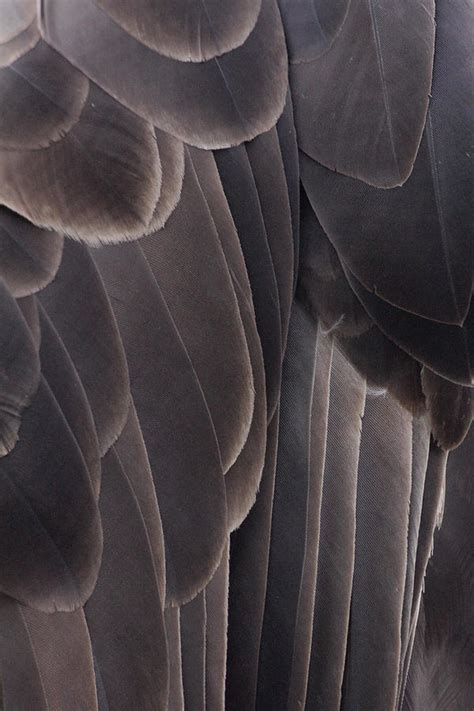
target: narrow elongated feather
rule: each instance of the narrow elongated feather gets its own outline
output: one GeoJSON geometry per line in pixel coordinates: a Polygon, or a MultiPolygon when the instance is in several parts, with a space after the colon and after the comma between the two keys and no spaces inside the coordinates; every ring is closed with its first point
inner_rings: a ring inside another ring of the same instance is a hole
{"type": "Polygon", "coordinates": [[[206,617],[205,591],[203,591],[180,609],[180,621],[181,643],[184,702],[186,711],[204,711],[206,707],[206,617]]]}
{"type": "Polygon", "coordinates": [[[474,617],[474,607],[472,599],[472,577],[473,573],[472,534],[474,519],[472,477],[472,458],[473,436],[472,429],[459,448],[449,455],[447,466],[446,499],[442,526],[435,534],[433,556],[428,565],[422,601],[423,618],[417,629],[414,651],[410,667],[404,709],[429,708],[435,711],[465,709],[471,707],[474,691],[472,669],[474,654],[473,627],[474,617]]]}
{"type": "Polygon", "coordinates": [[[97,697],[90,639],[83,611],[47,614],[23,606],[3,596],[0,605],[0,617],[2,628],[0,639],[0,653],[2,664],[3,709],[13,711],[59,711],[64,708],[85,709],[89,711],[97,711],[97,697]]]}
{"type": "Polygon", "coordinates": [[[278,438],[278,424],[279,416],[277,411],[269,425],[266,460],[257,501],[240,528],[231,535],[228,640],[225,708],[231,711],[239,711],[244,708],[254,708],[256,700],[260,646],[267,582],[267,574],[271,527],[272,508],[278,438]]]}
{"type": "Polygon", "coordinates": [[[229,577],[229,546],[225,547],[219,567],[205,590],[206,618],[206,672],[205,676],[206,704],[207,711],[225,711],[225,685],[227,654],[227,633],[228,611],[229,577]]]}
{"type": "Polygon", "coordinates": [[[422,627],[423,623],[422,590],[428,563],[433,551],[434,536],[436,527],[441,522],[445,497],[447,453],[440,449],[431,440],[425,478],[425,484],[423,494],[423,500],[419,525],[415,564],[413,574],[411,612],[408,641],[403,662],[403,668],[401,676],[401,700],[405,695],[405,688],[413,651],[418,626],[422,627]]]}
{"type": "Polygon", "coordinates": [[[337,36],[346,18],[350,4],[350,0],[335,0],[331,3],[326,3],[322,0],[280,0],[279,4],[282,14],[290,59],[291,63],[309,62],[315,59],[328,50],[337,36]]]}
{"type": "Polygon", "coordinates": [[[240,241],[251,286],[257,327],[261,342],[265,368],[268,417],[272,417],[278,401],[282,358],[282,343],[279,296],[275,273],[255,184],[245,148],[239,147],[229,150],[216,152],[215,157],[220,176],[240,241]]]}
{"type": "Polygon", "coordinates": [[[386,1],[352,0],[346,18],[339,33],[329,49],[312,61],[291,65],[291,78],[299,145],[305,153],[332,170],[357,178],[377,187],[391,187],[403,184],[411,173],[424,126],[431,83],[434,47],[434,2],[427,0],[415,0],[396,6],[386,1]]]}
{"type": "Polygon", "coordinates": [[[5,150],[27,150],[44,148],[59,140],[72,129],[79,119],[88,97],[89,83],[86,78],[43,41],[39,41],[32,50],[22,56],[9,66],[0,69],[0,89],[3,103],[0,124],[0,149],[5,150]]]}
{"type": "Polygon", "coordinates": [[[294,272],[294,289],[296,286],[298,271],[299,247],[300,203],[300,187],[298,153],[296,134],[294,123],[293,110],[293,106],[290,90],[288,92],[284,109],[276,125],[284,168],[287,185],[291,214],[292,227],[294,250],[293,260],[294,272]]]}
{"type": "Polygon", "coordinates": [[[1,275],[11,294],[17,298],[32,294],[43,288],[54,279],[62,257],[63,237],[59,234],[38,229],[26,220],[7,209],[0,207],[0,265],[1,275]]]}
{"type": "Polygon", "coordinates": [[[185,0],[140,0],[132,6],[125,1],[117,2],[113,0],[98,0],[98,4],[125,30],[142,43],[162,55],[183,61],[202,62],[224,54],[239,47],[246,39],[255,26],[261,6],[261,0],[239,0],[235,2],[216,0],[207,1],[205,5],[198,3],[190,3],[185,0]]]}
{"type": "Polygon", "coordinates": [[[120,436],[114,446],[117,455],[127,476],[129,484],[140,510],[145,525],[153,560],[158,589],[162,603],[165,599],[166,591],[166,574],[164,541],[161,517],[148,458],[141,430],[133,402],[131,402],[127,420],[120,436]]]}
{"type": "Polygon", "coordinates": [[[311,655],[306,696],[307,707],[322,710],[339,708],[346,655],[355,556],[357,477],[362,424],[361,419],[364,411],[366,391],[366,384],[336,346],[333,354],[329,392],[329,409],[320,520],[319,543],[312,629],[311,655]]]}
{"type": "Polygon", "coordinates": [[[146,232],[153,217],[161,186],[161,166],[153,127],[121,105],[94,85],[89,85],[87,100],[74,127],[61,139],[46,148],[33,151],[16,150],[0,152],[0,201],[36,224],[68,234],[91,244],[120,241],[140,236],[146,232]],[[67,168],[74,164],[74,172],[67,168]]]}
{"type": "Polygon", "coordinates": [[[27,324],[35,345],[37,352],[39,350],[41,339],[41,333],[39,321],[39,317],[37,299],[33,296],[27,296],[16,300],[18,306],[27,324]]]}
{"type": "Polygon", "coordinates": [[[259,663],[259,683],[257,695],[257,706],[267,703],[273,708],[284,708],[288,698],[293,650],[292,643],[296,619],[307,532],[308,496],[311,475],[312,419],[313,405],[320,408],[320,424],[324,433],[332,345],[327,343],[313,320],[299,303],[294,302],[288,344],[283,368],[280,413],[280,428],[273,504],[267,587],[259,663]]]}
{"type": "Polygon", "coordinates": [[[299,587],[298,602],[296,611],[291,670],[287,707],[292,708],[304,704],[306,693],[311,652],[311,642],[314,611],[314,600],[319,549],[320,514],[324,464],[326,449],[327,423],[329,399],[329,374],[332,356],[332,343],[330,339],[325,338],[319,329],[317,336],[314,385],[310,424],[308,455],[308,478],[304,556],[299,587]]]}
{"type": "Polygon", "coordinates": [[[46,612],[73,610],[84,604],[94,588],[101,560],[102,538],[100,522],[91,481],[83,456],[63,414],[46,381],[42,378],[34,399],[23,415],[20,439],[13,451],[0,461],[1,516],[0,523],[1,556],[3,561],[0,582],[0,590],[21,602],[46,612]]]}
{"type": "Polygon", "coordinates": [[[247,152],[256,187],[275,272],[278,289],[281,315],[283,348],[285,347],[288,330],[293,293],[293,260],[294,250],[289,199],[282,158],[277,132],[275,128],[259,136],[246,145],[247,152]]]}
{"type": "Polygon", "coordinates": [[[197,177],[210,211],[224,254],[235,291],[246,339],[252,368],[253,385],[255,393],[252,421],[246,441],[237,459],[227,472],[225,478],[228,522],[229,530],[233,530],[240,525],[254,503],[263,470],[266,446],[266,392],[262,350],[256,324],[250,284],[239,240],[214,160],[210,153],[197,149],[191,149],[190,153],[197,177]]]}
{"type": "Polygon", "coordinates": [[[169,684],[168,711],[184,711],[184,700],[182,674],[181,640],[180,633],[180,608],[167,607],[164,613],[168,648],[169,664],[169,684]]]}
{"type": "Polygon", "coordinates": [[[90,0],[48,1],[43,5],[42,30],[46,40],[114,97],[162,129],[192,145],[204,148],[223,148],[252,138],[274,125],[283,108],[287,89],[287,60],[281,21],[274,0],[263,0],[257,23],[246,42],[239,48],[219,58],[200,63],[181,62],[161,56],[130,37],[90,0]],[[246,71],[251,60],[253,72],[246,71]]]}
{"type": "Polygon", "coordinates": [[[413,596],[417,548],[421,517],[430,443],[430,429],[426,416],[412,419],[412,460],[410,506],[409,517],[407,547],[407,568],[405,581],[403,610],[401,630],[401,650],[399,680],[399,694],[398,705],[400,705],[406,680],[405,674],[408,669],[413,620],[412,615],[413,596]]]}
{"type": "Polygon", "coordinates": [[[101,468],[100,462],[99,445],[92,412],[86,393],[71,359],[54,326],[43,308],[39,305],[40,317],[41,339],[40,357],[42,374],[46,379],[53,394],[83,455],[96,499],[99,497],[101,468]]]}
{"type": "Polygon", "coordinates": [[[375,711],[393,709],[396,703],[401,647],[400,635],[407,556],[407,541],[411,479],[412,424],[410,415],[393,398],[380,396],[367,396],[363,421],[357,482],[355,561],[351,605],[350,629],[342,703],[342,708],[348,709],[367,707],[375,711]]]}
{"type": "Polygon", "coordinates": [[[438,376],[427,368],[422,370],[422,384],[427,404],[433,437],[439,446],[446,450],[454,449],[461,444],[471,425],[473,414],[473,408],[471,388],[458,385],[438,376]]]}
{"type": "Polygon", "coordinates": [[[130,371],[131,390],[147,450],[157,495],[164,531],[166,561],[167,603],[181,604],[191,599],[205,586],[219,562],[226,537],[226,508],[223,470],[215,431],[202,388],[163,294],[138,242],[97,250],[94,255],[104,280],[117,317],[130,371]]]}
{"type": "Polygon", "coordinates": [[[57,277],[40,295],[40,301],[60,336],[72,360],[84,387],[92,410],[102,456],[118,437],[127,418],[129,403],[129,386],[126,360],[115,319],[101,277],[86,247],[66,240],[63,257],[57,277]]]}
{"type": "Polygon", "coordinates": [[[39,383],[40,369],[37,348],[20,309],[0,278],[0,309],[2,326],[0,330],[0,456],[4,456],[13,449],[17,440],[23,410],[30,404],[39,383]]]}
{"type": "Polygon", "coordinates": [[[220,241],[190,158],[187,152],[185,174],[180,204],[162,231],[144,238],[140,242],[140,246],[167,305],[172,319],[181,338],[203,392],[216,434],[224,472],[234,463],[247,438],[253,413],[254,394],[250,358],[234,289],[220,241]]]}
{"type": "Polygon", "coordinates": [[[471,385],[473,381],[474,339],[474,308],[470,308],[464,326],[449,325],[428,320],[397,309],[366,290],[349,271],[344,270],[351,286],[367,311],[384,334],[403,350],[442,377],[462,385],[471,385]]]}
{"type": "Polygon", "coordinates": [[[107,703],[110,709],[124,710],[138,707],[144,711],[165,709],[168,693],[168,662],[165,629],[157,576],[150,542],[141,509],[128,475],[114,447],[103,460],[103,475],[100,502],[100,509],[104,530],[104,548],[102,565],[95,589],[85,608],[86,618],[97,668],[99,669],[107,703]]]}

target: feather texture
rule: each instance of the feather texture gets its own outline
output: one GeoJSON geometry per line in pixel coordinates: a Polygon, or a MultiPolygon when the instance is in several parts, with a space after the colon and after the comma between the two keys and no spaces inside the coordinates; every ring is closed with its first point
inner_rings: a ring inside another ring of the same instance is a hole
{"type": "MultiPolygon", "coordinates": [[[[411,173],[425,122],[432,75],[434,45],[434,2],[418,0],[395,6],[388,2],[369,0],[352,0],[340,32],[328,49],[309,62],[291,64],[291,77],[299,144],[304,152],[330,169],[362,180],[372,185],[385,188],[403,184],[411,173]]],[[[307,8],[310,0],[302,6],[307,8]]],[[[311,42],[317,45],[318,38],[311,42]]]]}
{"type": "Polygon", "coordinates": [[[42,30],[45,40],[111,95],[163,130],[192,145],[203,148],[224,148],[252,138],[274,125],[283,109],[287,88],[287,59],[280,17],[274,0],[263,0],[256,26],[242,46],[218,58],[198,63],[182,62],[160,55],[134,39],[101,10],[92,0],[47,0],[43,5],[42,30]],[[252,73],[246,70],[250,61],[254,67],[252,73]],[[107,63],[103,62],[103,55],[108,57],[107,63]]]}
{"type": "Polygon", "coordinates": [[[238,0],[238,2],[207,1],[205,5],[198,3],[190,3],[185,0],[140,0],[132,6],[124,0],[117,2],[113,0],[98,0],[98,4],[126,31],[143,44],[162,55],[183,61],[202,62],[224,54],[239,47],[246,39],[255,26],[261,7],[261,0],[238,0]]]}

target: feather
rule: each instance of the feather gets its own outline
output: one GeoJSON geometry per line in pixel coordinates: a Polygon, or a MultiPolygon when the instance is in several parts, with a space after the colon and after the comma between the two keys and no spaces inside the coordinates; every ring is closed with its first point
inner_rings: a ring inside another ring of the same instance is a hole
{"type": "Polygon", "coordinates": [[[85,247],[66,240],[62,262],[56,279],[40,293],[39,299],[62,340],[73,362],[82,383],[91,407],[98,437],[101,457],[118,438],[127,418],[129,405],[129,386],[126,360],[116,322],[101,277],[88,251],[85,247]]]}
{"type": "Polygon", "coordinates": [[[162,173],[161,178],[161,188],[159,198],[156,204],[152,218],[146,229],[146,233],[152,233],[162,228],[178,204],[180,198],[184,175],[185,161],[184,148],[183,144],[172,136],[161,131],[155,127],[155,136],[157,141],[162,173]]]}
{"type": "Polygon", "coordinates": [[[41,336],[40,358],[42,374],[47,381],[52,392],[82,453],[90,478],[95,498],[99,498],[101,471],[99,445],[92,412],[86,393],[73,363],[60,338],[58,333],[44,310],[40,304],[39,309],[41,336]]]}
{"type": "Polygon", "coordinates": [[[40,41],[33,48],[10,65],[0,69],[0,89],[3,105],[0,123],[0,150],[27,151],[46,148],[69,133],[79,120],[88,98],[89,84],[86,78],[44,42],[40,41]]]}
{"type": "Polygon", "coordinates": [[[363,413],[365,404],[366,385],[338,348],[334,347],[329,390],[329,407],[323,477],[315,596],[313,604],[313,619],[308,622],[312,628],[311,656],[307,677],[307,689],[302,687],[298,698],[305,699],[307,707],[316,710],[336,709],[340,707],[349,625],[349,618],[355,557],[357,477],[363,413]]]}
{"type": "Polygon", "coordinates": [[[127,476],[128,482],[140,511],[146,529],[146,533],[152,555],[158,590],[161,600],[164,601],[166,592],[166,575],[164,538],[161,517],[146,448],[134,405],[131,401],[128,418],[119,438],[114,446],[115,452],[127,476]]]}
{"type": "Polygon", "coordinates": [[[9,207],[40,226],[59,231],[92,244],[137,238],[146,232],[153,217],[161,186],[161,165],[153,127],[119,104],[97,87],[90,85],[87,100],[77,122],[65,136],[48,147],[33,151],[17,150],[0,152],[0,199],[9,207]],[[67,169],[71,165],[75,166],[74,172],[67,169]]]}
{"type": "Polygon", "coordinates": [[[463,215],[450,207],[444,216],[439,215],[436,208],[439,197],[432,179],[426,138],[422,143],[412,175],[400,189],[381,191],[353,179],[335,174],[305,156],[301,156],[302,179],[320,221],[342,260],[367,290],[395,306],[423,317],[449,323],[463,324],[469,306],[472,284],[467,212],[463,215]],[[432,298],[435,290],[438,298],[432,298]]]}
{"type": "Polygon", "coordinates": [[[23,606],[3,596],[0,602],[0,623],[3,631],[0,637],[0,654],[2,666],[3,708],[7,711],[59,711],[63,709],[97,711],[97,699],[91,645],[83,611],[47,614],[23,606]]]}
{"type": "Polygon", "coordinates": [[[141,239],[140,246],[156,281],[191,362],[205,399],[216,434],[224,473],[235,462],[247,438],[253,414],[254,394],[250,358],[234,289],[220,241],[190,158],[187,153],[185,175],[180,206],[161,232],[141,239]]]}
{"type": "Polygon", "coordinates": [[[29,329],[31,337],[32,337],[37,351],[39,351],[41,340],[41,334],[37,301],[34,296],[27,296],[16,300],[18,306],[29,329]]]}
{"type": "MultiPolygon", "coordinates": [[[[294,302],[288,344],[283,368],[280,411],[280,428],[272,516],[272,523],[265,608],[260,648],[257,707],[267,704],[272,708],[286,708],[291,672],[293,637],[297,611],[307,532],[308,498],[311,485],[311,453],[314,445],[312,424],[313,406],[320,419],[320,425],[324,434],[331,358],[331,347],[315,323],[299,303],[294,302]]],[[[316,468],[315,479],[319,475],[316,468]]]]}
{"type": "Polygon", "coordinates": [[[275,0],[263,0],[256,26],[242,46],[218,58],[198,63],[180,62],[160,55],[138,42],[124,31],[91,0],[48,0],[43,3],[42,32],[47,41],[90,78],[117,99],[163,130],[192,145],[203,148],[224,148],[250,139],[272,127],[283,110],[287,89],[287,60],[283,31],[275,0]],[[252,72],[247,71],[251,62],[252,72]]]}
{"type": "Polygon", "coordinates": [[[250,285],[239,240],[212,154],[198,149],[191,149],[190,153],[195,171],[213,220],[224,254],[233,283],[247,343],[252,369],[253,386],[255,391],[253,414],[247,439],[237,459],[227,472],[225,478],[229,530],[233,530],[240,525],[254,503],[263,470],[266,445],[266,393],[262,351],[256,325],[250,285]]]}
{"type": "Polygon", "coordinates": [[[366,290],[346,268],[345,272],[351,286],[366,310],[383,333],[398,346],[412,357],[428,367],[440,376],[459,384],[469,386],[474,382],[471,363],[474,358],[474,306],[470,310],[462,327],[434,322],[397,309],[366,290]]]}
{"type": "MultiPolygon", "coordinates": [[[[96,587],[85,608],[85,612],[92,643],[96,666],[99,671],[108,707],[119,710],[139,708],[144,711],[165,709],[168,693],[168,663],[166,639],[162,607],[151,545],[143,515],[128,474],[122,463],[115,446],[104,457],[100,509],[104,530],[104,547],[102,564],[96,587]]],[[[135,445],[139,448],[143,445],[138,441],[135,445]]]]}
{"type": "Polygon", "coordinates": [[[180,621],[184,699],[186,711],[204,711],[206,706],[206,613],[205,592],[203,591],[180,609],[180,621]]]}
{"type": "Polygon", "coordinates": [[[350,0],[334,0],[330,3],[326,3],[322,0],[280,0],[279,4],[283,19],[288,47],[289,56],[291,63],[310,62],[316,59],[324,52],[328,51],[338,34],[346,18],[350,4],[350,0]]]}
{"type": "Polygon", "coordinates": [[[268,416],[269,420],[275,411],[279,395],[282,358],[282,341],[279,298],[275,272],[255,183],[245,148],[241,146],[230,150],[215,152],[215,158],[224,190],[238,234],[251,287],[257,327],[262,347],[265,369],[268,416]]]}
{"type": "Polygon", "coordinates": [[[132,6],[124,0],[98,0],[98,4],[127,32],[138,41],[160,54],[177,60],[199,62],[205,61],[222,55],[241,46],[255,26],[261,7],[261,0],[240,0],[236,2],[214,0],[203,5],[199,3],[190,3],[186,0],[140,0],[132,6]]]}
{"type": "Polygon", "coordinates": [[[0,43],[3,44],[13,39],[23,32],[34,21],[36,14],[36,5],[35,0],[3,0],[2,5],[2,25],[0,31],[0,43]]]}
{"type": "Polygon", "coordinates": [[[294,276],[294,288],[296,285],[298,270],[299,248],[300,206],[300,183],[299,172],[298,151],[293,113],[293,107],[290,90],[288,93],[284,109],[276,125],[286,180],[291,214],[292,229],[294,250],[293,258],[294,276]]]}
{"type": "Polygon", "coordinates": [[[458,385],[438,376],[427,368],[423,368],[422,375],[422,384],[427,404],[433,438],[440,447],[446,450],[453,449],[460,445],[469,430],[473,416],[473,408],[471,388],[458,385]]]}
{"type": "Polygon", "coordinates": [[[0,330],[0,457],[4,456],[13,449],[17,441],[23,411],[30,403],[39,384],[40,370],[37,348],[20,309],[8,291],[2,279],[0,279],[0,310],[2,326],[0,330]]]}
{"type": "Polygon", "coordinates": [[[439,2],[437,6],[436,56],[434,66],[432,97],[423,138],[412,175],[400,190],[381,191],[349,178],[334,174],[303,155],[301,159],[302,176],[314,208],[325,230],[345,264],[366,289],[399,308],[428,319],[461,325],[465,322],[470,305],[473,282],[473,249],[471,237],[474,212],[470,197],[474,187],[470,166],[469,144],[474,128],[474,123],[469,106],[474,98],[471,77],[467,68],[472,60],[472,48],[466,33],[474,14],[469,4],[460,0],[454,4],[439,2]]]}
{"type": "MultiPolygon", "coordinates": [[[[0,38],[0,68],[9,66],[22,56],[31,50],[36,44],[40,38],[36,17],[36,14],[33,10],[33,19],[30,24],[22,29],[20,29],[20,24],[16,25],[18,31],[8,39],[6,35],[0,38]]],[[[30,6],[36,4],[29,0],[30,6]]]]}
{"type": "Polygon", "coordinates": [[[293,262],[294,250],[289,199],[281,152],[276,127],[245,144],[257,191],[269,247],[274,267],[278,290],[281,316],[282,343],[285,348],[289,324],[290,312],[293,296],[293,262]]]}
{"type": "Polygon", "coordinates": [[[27,296],[40,290],[54,279],[62,257],[63,237],[56,233],[40,230],[19,216],[7,209],[0,207],[0,264],[1,276],[12,295],[17,298],[27,296]]]}
{"type": "Polygon", "coordinates": [[[132,392],[150,463],[164,530],[166,564],[167,604],[182,604],[193,598],[207,583],[219,563],[226,537],[226,507],[223,471],[215,431],[203,390],[166,300],[138,242],[95,250],[94,257],[103,278],[116,315],[127,358],[132,392]]]}
{"type": "Polygon", "coordinates": [[[99,517],[91,482],[83,456],[64,416],[46,381],[42,378],[33,401],[23,414],[20,439],[11,453],[0,460],[1,518],[0,533],[2,565],[0,587],[2,591],[23,603],[45,612],[74,610],[84,604],[94,588],[101,560],[102,536],[99,517]]]}
{"type": "Polygon", "coordinates": [[[180,609],[176,607],[167,607],[164,613],[168,647],[169,663],[169,686],[168,711],[184,711],[184,697],[182,675],[182,659],[181,648],[180,625],[180,609]]]}
{"type": "Polygon", "coordinates": [[[327,238],[308,200],[306,193],[302,189],[300,214],[301,226],[301,249],[298,288],[298,296],[314,319],[319,319],[327,332],[340,336],[353,337],[365,332],[373,324],[347,282],[338,255],[327,238]]]}
{"type": "Polygon", "coordinates": [[[405,676],[407,669],[407,661],[409,653],[412,623],[412,609],[417,548],[419,535],[430,443],[430,429],[426,416],[412,419],[412,465],[410,503],[407,546],[407,568],[405,581],[401,633],[401,648],[399,678],[399,706],[406,680],[405,676]]]}
{"type": "Polygon", "coordinates": [[[206,676],[205,680],[206,698],[206,711],[225,711],[225,683],[227,644],[228,598],[229,590],[229,545],[224,550],[220,565],[205,590],[206,618],[206,676]]]}
{"type": "MultiPolygon", "coordinates": [[[[309,156],[332,170],[357,178],[377,187],[391,187],[403,184],[411,173],[424,128],[432,75],[435,27],[434,20],[434,2],[430,0],[415,0],[396,6],[384,1],[353,0],[338,34],[328,49],[311,61],[292,64],[290,70],[299,146],[309,156]]],[[[318,54],[319,32],[309,51],[318,54]]],[[[307,55],[307,36],[304,32],[302,52],[307,55]]],[[[333,10],[333,17],[338,25],[337,10],[333,10]]],[[[294,43],[301,41],[294,35],[294,43]]]]}
{"type": "Polygon", "coordinates": [[[472,631],[474,627],[474,608],[472,600],[472,579],[473,575],[472,534],[474,519],[473,513],[472,462],[473,432],[472,427],[465,440],[447,459],[446,500],[442,526],[435,535],[433,556],[428,565],[422,602],[422,618],[417,627],[415,645],[410,667],[404,709],[430,708],[434,711],[453,711],[470,708],[474,694],[472,663],[474,656],[474,645],[472,631]]]}
{"type": "Polygon", "coordinates": [[[394,708],[396,703],[401,647],[400,636],[407,557],[407,540],[411,481],[412,417],[391,397],[367,396],[363,420],[357,482],[355,557],[348,646],[342,701],[342,709],[370,708],[374,711],[394,708]]]}
{"type": "Polygon", "coordinates": [[[256,700],[260,644],[264,612],[271,527],[272,509],[278,439],[278,425],[279,415],[277,410],[269,425],[267,440],[267,454],[258,497],[256,503],[239,529],[231,535],[230,562],[229,605],[225,709],[229,711],[254,708],[256,700]]]}

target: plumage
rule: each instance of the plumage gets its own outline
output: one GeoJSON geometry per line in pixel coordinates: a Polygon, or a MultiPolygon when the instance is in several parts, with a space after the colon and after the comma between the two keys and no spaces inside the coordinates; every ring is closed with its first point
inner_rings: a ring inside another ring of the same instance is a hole
{"type": "Polygon", "coordinates": [[[89,81],[59,54],[53,50],[44,41],[39,41],[34,48],[11,64],[0,70],[0,88],[4,103],[1,114],[0,129],[0,146],[3,158],[4,151],[22,151],[46,148],[66,136],[78,122],[88,99],[89,81]]]}
{"type": "Polygon", "coordinates": [[[1,711],[267,711],[467,711],[473,695],[472,519],[473,247],[471,0],[332,0],[0,0],[0,666],[1,711]]]}
{"type": "Polygon", "coordinates": [[[44,612],[71,611],[83,605],[93,591],[101,563],[102,541],[101,523],[88,470],[76,440],[46,380],[42,377],[33,401],[23,414],[20,440],[12,451],[0,461],[1,522],[0,527],[3,565],[0,580],[0,590],[21,602],[44,612]]]}
{"type": "Polygon", "coordinates": [[[307,687],[304,691],[307,708],[322,709],[340,708],[342,687],[348,642],[349,621],[355,559],[356,519],[359,456],[362,426],[361,419],[364,412],[366,397],[366,384],[337,347],[335,347],[330,375],[327,432],[323,471],[316,581],[313,608],[311,648],[308,669],[307,687]]]}
{"type": "Polygon", "coordinates": [[[251,287],[257,327],[262,347],[265,369],[268,418],[272,416],[277,405],[282,361],[281,314],[276,276],[258,195],[245,146],[224,151],[217,151],[215,155],[216,163],[224,190],[238,234],[251,287]]]}
{"type": "Polygon", "coordinates": [[[362,429],[357,479],[355,558],[348,645],[344,684],[342,692],[342,709],[360,708],[364,704],[375,710],[395,707],[400,653],[400,636],[405,572],[407,561],[407,539],[411,477],[412,418],[390,397],[371,395],[366,398],[362,429]],[[376,666],[380,670],[376,677],[369,678],[376,666]]]}
{"type": "Polygon", "coordinates": [[[56,279],[39,296],[40,301],[62,340],[77,370],[91,407],[99,443],[100,455],[104,455],[118,438],[127,418],[129,406],[129,387],[127,363],[114,315],[100,275],[87,248],[67,240],[60,269],[56,279]]]}
{"type": "Polygon", "coordinates": [[[83,611],[46,613],[35,610],[2,596],[0,607],[0,617],[2,628],[0,639],[0,654],[2,665],[2,701],[5,709],[13,708],[19,711],[59,711],[64,708],[87,709],[91,711],[98,711],[96,685],[90,639],[83,611]]]}
{"type": "Polygon", "coordinates": [[[266,387],[261,343],[257,328],[250,284],[239,239],[221,183],[215,162],[209,153],[198,149],[191,149],[190,153],[197,178],[211,214],[224,254],[233,284],[248,348],[252,371],[253,386],[255,393],[252,419],[246,440],[236,460],[226,473],[225,480],[228,524],[229,530],[233,530],[240,525],[254,503],[261,477],[264,464],[267,433],[266,387]]]}
{"type": "Polygon", "coordinates": [[[194,146],[204,148],[223,148],[252,138],[273,126],[283,109],[287,88],[287,59],[282,26],[275,0],[264,0],[254,29],[242,46],[217,58],[204,62],[183,62],[160,55],[138,42],[115,23],[90,0],[68,2],[49,0],[43,4],[42,31],[45,40],[106,91],[131,109],[169,133],[194,146]],[[246,70],[249,61],[253,64],[251,73],[246,70]],[[180,97],[184,97],[185,111],[180,97]],[[105,52],[107,63],[102,60],[105,52]]]}
{"type": "Polygon", "coordinates": [[[216,433],[202,387],[162,291],[140,245],[136,242],[97,250],[94,257],[103,279],[117,319],[129,369],[131,390],[148,455],[157,495],[163,525],[166,561],[167,603],[180,605],[192,599],[206,584],[219,563],[226,537],[226,505],[223,470],[216,433]]]}
{"type": "Polygon", "coordinates": [[[54,279],[62,257],[63,237],[57,233],[42,231],[6,208],[0,206],[0,244],[1,276],[13,296],[19,298],[35,293],[43,288],[54,279]]]}
{"type": "Polygon", "coordinates": [[[143,44],[162,55],[181,61],[201,62],[218,57],[241,46],[255,26],[261,7],[261,0],[240,0],[235,3],[212,0],[204,5],[190,3],[185,0],[141,0],[132,7],[127,1],[98,0],[98,4],[126,31],[143,44]]]}
{"type": "Polygon", "coordinates": [[[84,608],[96,666],[99,671],[107,709],[130,709],[138,706],[144,710],[165,709],[168,692],[168,661],[162,603],[150,540],[140,504],[130,480],[138,474],[128,474],[115,446],[104,457],[100,509],[104,530],[104,549],[101,569],[94,592],[84,608]],[[130,555],[130,544],[134,549],[130,555]]]}
{"type": "MultiPolygon", "coordinates": [[[[357,178],[377,187],[388,188],[403,184],[411,173],[425,122],[432,75],[435,26],[434,21],[434,1],[414,0],[395,7],[389,3],[369,0],[351,0],[345,19],[340,30],[328,48],[310,61],[290,64],[290,74],[295,106],[295,118],[300,148],[310,157],[332,170],[357,178]]],[[[312,39],[309,52],[314,53],[313,42],[317,48],[319,36],[312,39]]],[[[302,6],[307,13],[312,0],[306,0],[302,6]]],[[[290,34],[296,20],[285,26],[290,34]]],[[[293,43],[299,47],[300,36],[296,35],[293,43]]],[[[303,52],[306,43],[303,35],[303,52]]]]}
{"type": "Polygon", "coordinates": [[[1,151],[0,156],[0,199],[6,205],[38,225],[64,233],[90,244],[119,241],[140,236],[147,232],[159,198],[161,181],[161,167],[158,149],[152,126],[122,106],[97,87],[86,82],[89,90],[78,120],[65,136],[45,148],[32,151],[17,150],[1,151]],[[72,164],[76,167],[73,173],[67,169],[72,164]]]}
{"type": "Polygon", "coordinates": [[[40,378],[40,366],[36,344],[30,332],[20,309],[5,285],[4,281],[0,278],[0,310],[2,327],[0,331],[0,456],[4,456],[14,448],[17,439],[23,411],[31,402],[38,386],[40,378]]]}
{"type": "Polygon", "coordinates": [[[350,4],[350,0],[336,0],[328,5],[322,0],[280,0],[279,5],[283,17],[290,61],[295,64],[309,62],[318,58],[321,54],[329,49],[340,31],[346,18],[350,4]]]}
{"type": "Polygon", "coordinates": [[[314,406],[323,429],[327,410],[328,388],[331,359],[331,344],[327,343],[318,326],[296,301],[292,313],[288,344],[282,376],[281,405],[268,570],[268,576],[259,663],[257,706],[262,708],[267,703],[273,708],[285,708],[288,698],[293,650],[291,642],[296,621],[307,533],[307,520],[312,477],[318,478],[318,470],[312,472],[312,419],[314,406]],[[286,505],[288,501],[292,502],[291,508],[286,505]]]}

